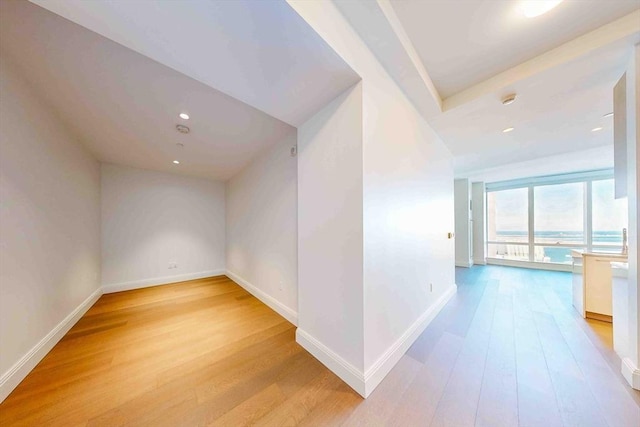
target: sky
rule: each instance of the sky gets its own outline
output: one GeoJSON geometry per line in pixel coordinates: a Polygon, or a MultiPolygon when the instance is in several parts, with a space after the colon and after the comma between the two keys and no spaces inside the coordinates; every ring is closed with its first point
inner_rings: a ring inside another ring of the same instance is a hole
{"type": "MultiPolygon", "coordinates": [[[[582,231],[584,223],[584,183],[569,183],[556,185],[538,186],[534,187],[534,222],[536,231],[582,231]]],[[[613,180],[593,181],[592,213],[593,231],[619,231],[627,225],[627,199],[614,200],[614,188],[613,180]]],[[[497,231],[526,231],[528,227],[528,188],[523,188],[488,193],[489,197],[495,200],[496,227],[497,231]]]]}

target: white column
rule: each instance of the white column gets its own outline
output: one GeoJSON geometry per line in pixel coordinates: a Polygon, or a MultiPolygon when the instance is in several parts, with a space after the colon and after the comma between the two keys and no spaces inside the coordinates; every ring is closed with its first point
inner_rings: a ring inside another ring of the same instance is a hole
{"type": "Polygon", "coordinates": [[[640,158],[638,148],[638,140],[640,140],[640,126],[638,126],[638,115],[640,111],[640,45],[635,45],[634,56],[627,67],[626,74],[627,132],[627,162],[628,167],[627,174],[627,189],[629,212],[629,261],[628,284],[629,312],[629,357],[623,357],[622,366],[622,373],[629,383],[636,389],[640,389],[640,318],[638,311],[640,304],[640,294],[638,290],[638,266],[639,262],[638,243],[638,233],[640,226],[638,215],[639,210],[638,199],[638,191],[640,187],[640,169],[638,165],[640,158]]]}
{"type": "Polygon", "coordinates": [[[482,265],[486,264],[486,207],[485,186],[484,182],[476,182],[472,184],[472,198],[473,240],[473,263],[482,265]]]}
{"type": "Polygon", "coordinates": [[[471,255],[472,251],[471,240],[471,213],[470,209],[471,197],[471,187],[468,179],[456,179],[454,182],[454,198],[455,220],[455,265],[458,267],[470,267],[473,263],[471,255]]]}

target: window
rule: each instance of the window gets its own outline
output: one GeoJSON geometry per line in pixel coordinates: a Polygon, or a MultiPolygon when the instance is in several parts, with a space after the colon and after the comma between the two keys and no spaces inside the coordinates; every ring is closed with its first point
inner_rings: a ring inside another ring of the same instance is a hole
{"type": "Polygon", "coordinates": [[[488,232],[489,241],[502,242],[528,242],[528,192],[527,188],[520,188],[516,189],[488,193],[487,208],[489,213],[488,232]]]}
{"type": "Polygon", "coordinates": [[[487,200],[488,223],[487,227],[488,239],[488,256],[494,258],[529,261],[528,204],[528,188],[522,188],[513,189],[488,193],[487,200]]]}
{"type": "Polygon", "coordinates": [[[602,250],[614,250],[618,251],[622,249],[622,229],[627,227],[628,220],[627,213],[627,198],[614,200],[614,179],[593,181],[592,186],[592,245],[595,249],[602,250]]]}
{"type": "Polygon", "coordinates": [[[622,244],[622,229],[627,223],[627,200],[614,200],[614,182],[611,171],[607,170],[536,178],[491,184],[487,184],[487,258],[518,261],[563,264],[571,264],[571,250],[576,249],[603,251],[620,251],[622,244]]]}
{"type": "Polygon", "coordinates": [[[534,237],[535,243],[554,244],[584,244],[584,213],[583,202],[584,198],[583,183],[569,183],[565,184],[538,186],[534,188],[534,237]]]}
{"type": "Polygon", "coordinates": [[[572,260],[571,255],[572,248],[584,248],[584,182],[537,186],[533,188],[534,192],[534,230],[535,256],[533,261],[571,264],[572,260]]]}

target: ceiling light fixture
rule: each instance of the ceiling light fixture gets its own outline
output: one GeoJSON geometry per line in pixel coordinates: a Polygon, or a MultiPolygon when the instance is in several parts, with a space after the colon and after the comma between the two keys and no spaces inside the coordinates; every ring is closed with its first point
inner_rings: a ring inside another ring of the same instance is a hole
{"type": "Polygon", "coordinates": [[[528,18],[533,18],[544,14],[548,12],[560,4],[563,0],[526,0],[521,3],[522,14],[528,18]]]}
{"type": "Polygon", "coordinates": [[[501,101],[503,105],[509,105],[516,101],[516,94],[514,93],[512,94],[510,94],[504,97],[503,97],[501,101]]]}
{"type": "Polygon", "coordinates": [[[603,118],[605,118],[611,117],[615,114],[612,112],[609,113],[605,114],[604,113],[603,118]]]}
{"type": "Polygon", "coordinates": [[[597,128],[594,128],[590,131],[595,132],[602,130],[604,128],[600,127],[595,127],[597,128]]]}
{"type": "Polygon", "coordinates": [[[179,116],[180,118],[185,120],[189,120],[190,116],[186,113],[180,113],[179,116]]]}
{"type": "Polygon", "coordinates": [[[501,132],[506,133],[513,131],[514,129],[513,127],[510,127],[506,128],[501,132]]]}
{"type": "Polygon", "coordinates": [[[181,163],[177,160],[174,160],[173,163],[175,164],[179,164],[181,163]]]}

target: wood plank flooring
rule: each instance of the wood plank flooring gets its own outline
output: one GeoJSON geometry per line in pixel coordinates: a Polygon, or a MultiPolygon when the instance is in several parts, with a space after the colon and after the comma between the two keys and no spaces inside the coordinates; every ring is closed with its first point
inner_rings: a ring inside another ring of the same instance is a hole
{"type": "Polygon", "coordinates": [[[366,401],[295,343],[295,327],[224,276],[101,296],[97,302],[1,405],[0,426],[242,426],[246,425],[365,426],[640,426],[640,393],[628,387],[619,373],[620,361],[611,348],[610,328],[581,318],[570,305],[571,277],[566,273],[488,266],[457,270],[458,292],[370,397],[366,401]]]}

